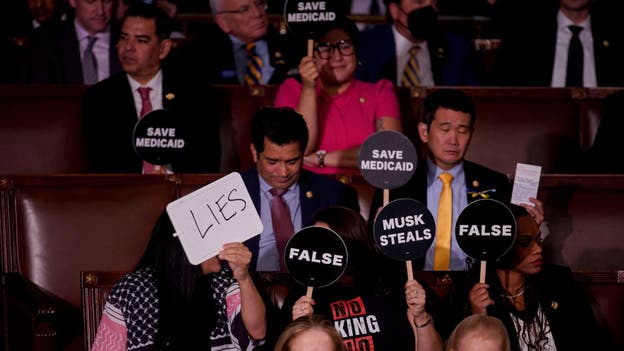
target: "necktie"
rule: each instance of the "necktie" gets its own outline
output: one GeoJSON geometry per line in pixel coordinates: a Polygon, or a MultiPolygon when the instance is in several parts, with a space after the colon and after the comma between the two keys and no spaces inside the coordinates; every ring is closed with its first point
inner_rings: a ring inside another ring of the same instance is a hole
{"type": "Polygon", "coordinates": [[[95,56],[93,52],[93,46],[98,37],[92,36],[87,36],[88,41],[87,46],[83,53],[82,66],[83,76],[83,80],[84,84],[94,84],[98,82],[97,62],[95,56]]]}
{"type": "Polygon", "coordinates": [[[372,15],[379,15],[380,13],[380,8],[378,3],[377,0],[372,0],[371,5],[369,10],[369,14],[372,15]]]}
{"type": "Polygon", "coordinates": [[[280,265],[283,271],[285,271],[284,260],[283,261],[284,255],[285,247],[289,239],[294,233],[294,227],[292,222],[288,205],[282,197],[286,190],[284,189],[273,188],[269,192],[274,196],[271,200],[271,215],[273,230],[280,258],[280,265]]]}
{"type": "MultiPolygon", "coordinates": [[[[146,114],[152,111],[152,106],[150,98],[150,91],[153,89],[149,87],[138,87],[137,90],[141,97],[141,109],[140,113],[139,118],[141,118],[146,114]]],[[[152,173],[154,170],[154,165],[146,161],[143,161],[143,173],[152,173]]]]}
{"type": "Polygon", "coordinates": [[[262,84],[262,77],[261,72],[263,65],[262,58],[257,55],[255,48],[255,43],[252,42],[245,45],[245,49],[247,53],[247,63],[244,78],[246,85],[258,85],[262,84]]]}
{"type": "Polygon", "coordinates": [[[417,55],[420,49],[419,45],[415,45],[410,48],[409,52],[410,56],[408,61],[404,69],[401,80],[401,85],[405,87],[416,87],[420,85],[420,68],[417,59],[417,55]]]}
{"type": "Polygon", "coordinates": [[[569,44],[568,55],[568,59],[566,73],[566,87],[583,87],[583,49],[579,34],[583,29],[583,27],[572,25],[568,27],[572,33],[572,37],[569,44]]]}
{"type": "Polygon", "coordinates": [[[434,252],[434,259],[433,270],[449,270],[450,266],[451,235],[452,219],[452,192],[451,183],[453,179],[452,175],[448,173],[441,173],[439,177],[443,184],[443,188],[440,194],[437,221],[437,231],[434,252]]]}

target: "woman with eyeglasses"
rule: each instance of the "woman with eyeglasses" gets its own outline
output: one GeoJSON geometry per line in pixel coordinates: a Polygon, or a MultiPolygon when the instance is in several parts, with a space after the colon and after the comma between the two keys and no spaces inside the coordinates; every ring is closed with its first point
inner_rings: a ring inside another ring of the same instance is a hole
{"type": "MultiPolygon", "coordinates": [[[[539,228],[533,219],[523,207],[513,206],[511,211],[515,212],[518,230],[514,246],[495,264],[489,265],[485,283],[476,283],[469,292],[468,312],[474,314],[486,314],[499,318],[506,327],[511,343],[511,350],[602,350],[598,328],[591,308],[581,289],[576,285],[570,270],[566,267],[543,264],[542,243],[539,228]]],[[[474,277],[479,276],[477,267],[474,277]]]]}
{"type": "Polygon", "coordinates": [[[401,130],[400,116],[398,100],[391,82],[387,80],[371,83],[355,80],[354,74],[358,64],[357,54],[359,42],[359,33],[357,27],[345,17],[339,17],[336,21],[318,33],[314,46],[313,56],[302,58],[299,65],[299,79],[289,78],[280,86],[274,103],[278,107],[291,107],[304,116],[309,132],[309,140],[305,150],[304,160],[306,168],[322,174],[355,173],[361,143],[372,133],[382,130],[401,130]]]}

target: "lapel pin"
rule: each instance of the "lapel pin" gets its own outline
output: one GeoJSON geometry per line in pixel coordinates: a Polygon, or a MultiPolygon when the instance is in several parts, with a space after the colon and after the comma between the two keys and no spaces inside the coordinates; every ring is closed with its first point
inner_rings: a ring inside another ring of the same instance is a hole
{"type": "Polygon", "coordinates": [[[282,53],[278,51],[277,51],[274,53],[274,57],[278,59],[282,57],[282,53]]]}
{"type": "Polygon", "coordinates": [[[472,182],[472,186],[476,188],[477,186],[478,188],[480,184],[479,183],[477,180],[475,180],[472,182]]]}
{"type": "Polygon", "coordinates": [[[604,47],[609,47],[610,45],[609,41],[607,40],[603,40],[602,44],[603,44],[604,47]]]}
{"type": "Polygon", "coordinates": [[[175,98],[175,94],[171,93],[167,93],[165,96],[166,100],[173,100],[175,98]]]}
{"type": "Polygon", "coordinates": [[[360,97],[359,100],[360,103],[365,103],[366,99],[362,97],[360,97]]]}
{"type": "Polygon", "coordinates": [[[313,197],[313,192],[311,191],[307,191],[305,195],[307,199],[308,198],[309,199],[313,197]]]}
{"type": "Polygon", "coordinates": [[[559,306],[559,305],[556,301],[552,301],[551,303],[551,307],[553,310],[557,310],[559,306]]]}

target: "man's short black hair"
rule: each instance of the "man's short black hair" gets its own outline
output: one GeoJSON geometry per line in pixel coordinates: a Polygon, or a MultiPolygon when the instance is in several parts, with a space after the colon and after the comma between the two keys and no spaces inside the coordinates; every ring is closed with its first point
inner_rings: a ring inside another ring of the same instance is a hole
{"type": "Polygon", "coordinates": [[[132,2],[124,14],[121,22],[122,27],[127,17],[138,17],[155,20],[156,28],[156,33],[160,40],[167,39],[170,37],[172,30],[171,22],[165,11],[161,8],[154,5],[141,2],[132,2]]]}
{"type": "Polygon", "coordinates": [[[299,143],[299,150],[303,153],[306,147],[308,140],[308,129],[302,115],[290,108],[285,107],[283,108],[263,108],[257,112],[252,121],[251,134],[252,142],[259,155],[264,149],[264,137],[279,146],[295,142],[299,143]]]}
{"type": "Polygon", "coordinates": [[[434,119],[436,111],[441,108],[445,108],[460,112],[467,113],[470,115],[470,126],[473,127],[476,119],[476,109],[474,103],[470,97],[460,90],[454,89],[439,89],[428,95],[425,99],[423,104],[424,108],[422,123],[425,123],[429,129],[434,119]]]}

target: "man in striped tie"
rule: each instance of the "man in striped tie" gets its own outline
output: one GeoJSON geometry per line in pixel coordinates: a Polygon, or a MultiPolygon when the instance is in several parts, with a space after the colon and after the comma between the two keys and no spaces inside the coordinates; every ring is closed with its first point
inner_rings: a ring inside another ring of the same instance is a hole
{"type": "Polygon", "coordinates": [[[459,35],[437,31],[437,0],[383,0],[387,8],[387,16],[392,22],[362,31],[359,57],[362,63],[356,78],[373,83],[382,78],[389,79],[399,86],[411,88],[422,86],[444,85],[449,86],[478,85],[479,81],[475,66],[474,51],[468,39],[459,35]]]}
{"type": "MultiPolygon", "coordinates": [[[[183,69],[189,69],[196,75],[204,75],[209,82],[220,84],[244,84],[250,86],[281,83],[289,73],[293,73],[297,66],[299,58],[290,53],[298,46],[293,44],[289,34],[280,34],[270,26],[266,11],[267,7],[267,0],[210,0],[211,11],[214,15],[215,25],[209,28],[204,40],[200,39],[194,42],[181,53],[181,61],[184,65],[183,69]]],[[[306,45],[300,45],[302,51],[306,45]]]]}

